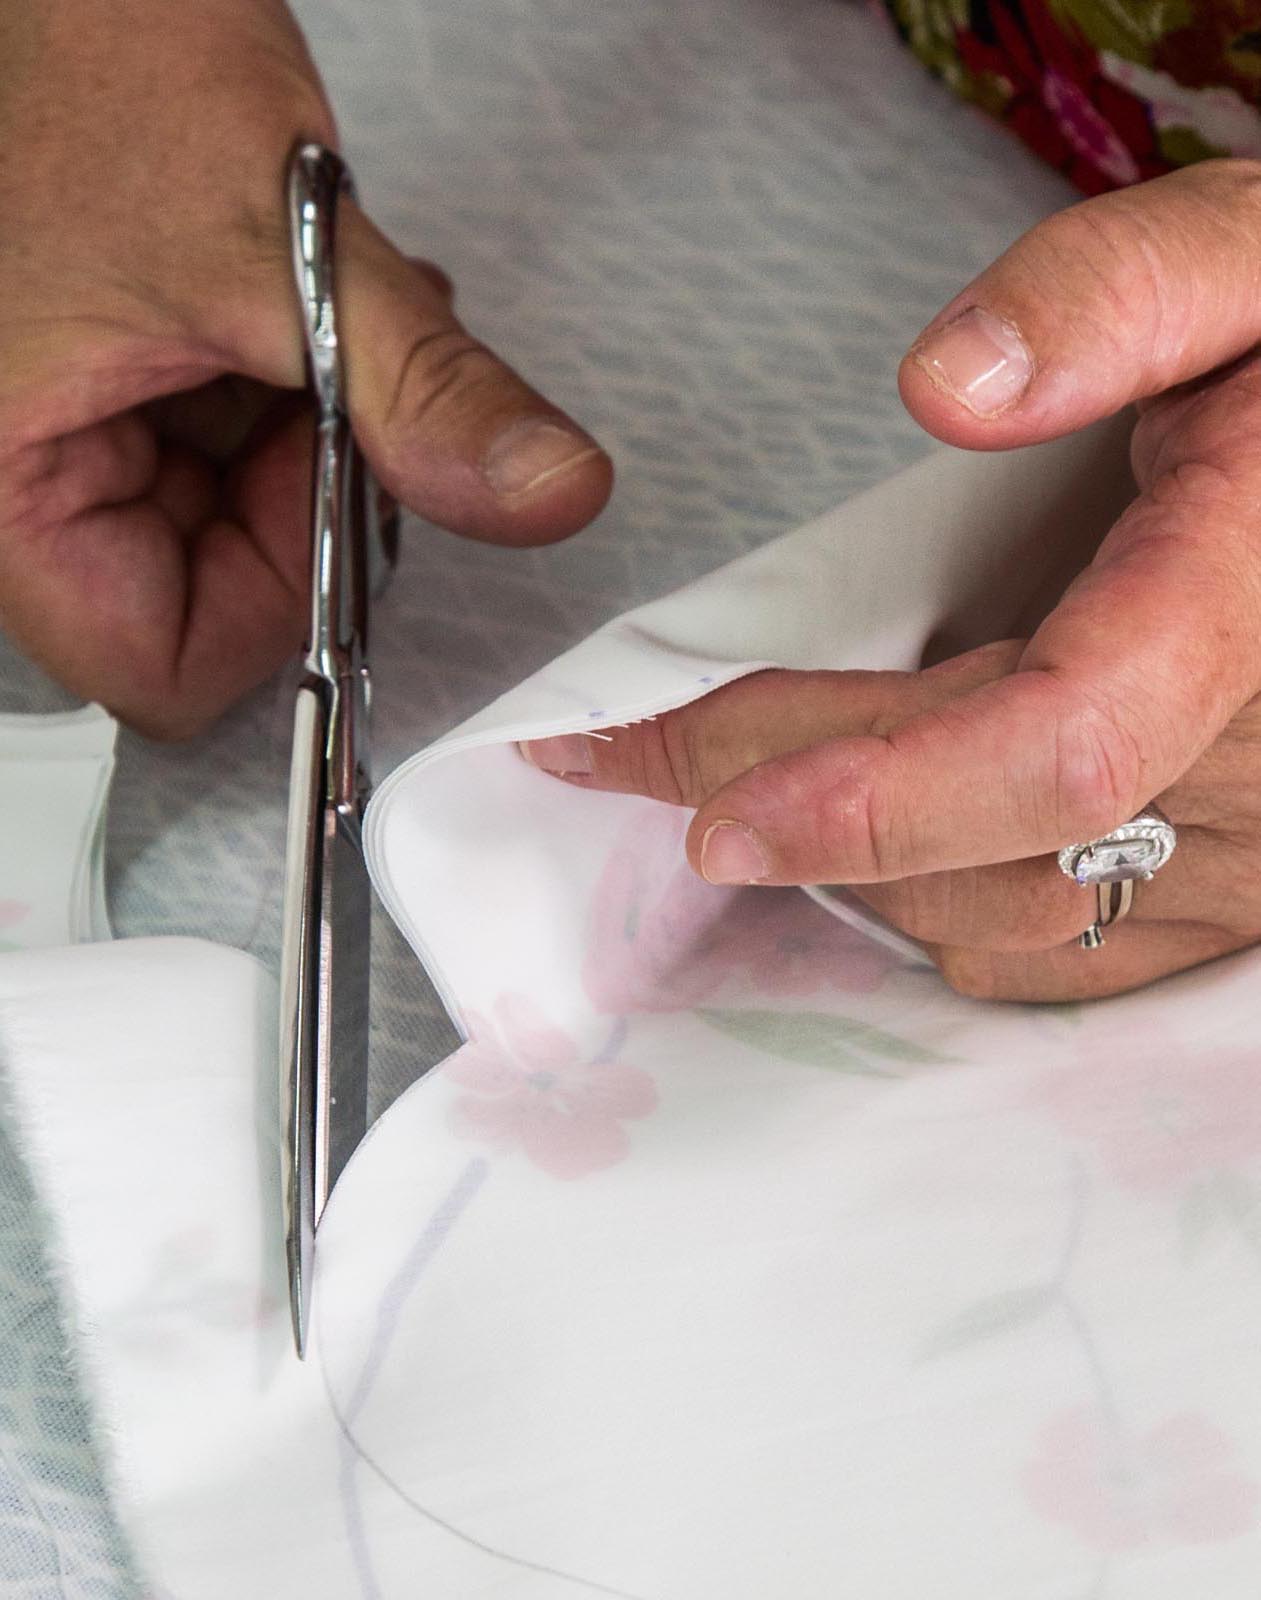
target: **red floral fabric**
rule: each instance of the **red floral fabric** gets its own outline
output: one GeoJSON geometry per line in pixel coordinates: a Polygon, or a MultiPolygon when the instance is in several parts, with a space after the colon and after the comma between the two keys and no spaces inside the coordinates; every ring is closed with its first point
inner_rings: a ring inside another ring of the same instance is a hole
{"type": "Polygon", "coordinates": [[[896,27],[922,60],[956,89],[1002,119],[1024,142],[1089,195],[1145,179],[1209,155],[1261,155],[1261,0],[1133,0],[1121,8],[1104,0],[885,0],[896,27]]]}

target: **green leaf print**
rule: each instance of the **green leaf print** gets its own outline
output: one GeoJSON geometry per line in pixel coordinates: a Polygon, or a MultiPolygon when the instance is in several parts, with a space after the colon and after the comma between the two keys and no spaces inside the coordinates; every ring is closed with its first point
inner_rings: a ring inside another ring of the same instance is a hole
{"type": "Polygon", "coordinates": [[[1057,1291],[1055,1284],[1045,1284],[1001,1292],[969,1307],[948,1322],[922,1346],[918,1354],[918,1361],[929,1361],[1026,1326],[1044,1315],[1055,1302],[1057,1291]]]}
{"type": "Polygon", "coordinates": [[[1171,162],[1180,165],[1190,165],[1200,161],[1228,155],[1230,151],[1209,144],[1196,129],[1182,126],[1169,126],[1159,130],[1158,141],[1162,155],[1171,162]]]}
{"type": "Polygon", "coordinates": [[[713,1028],[767,1054],[796,1063],[869,1076],[896,1078],[899,1074],[866,1058],[873,1056],[902,1063],[924,1065],[949,1059],[927,1050],[912,1041],[896,1037],[859,1020],[814,1012],[786,1012],[762,1010],[700,1009],[695,1014],[713,1028]]]}
{"type": "Polygon", "coordinates": [[[1132,61],[1150,63],[1154,46],[1166,34],[1191,23],[1193,10],[1190,0],[1052,0],[1052,9],[1061,17],[1075,24],[1087,41],[1100,51],[1110,51],[1132,61]]]}

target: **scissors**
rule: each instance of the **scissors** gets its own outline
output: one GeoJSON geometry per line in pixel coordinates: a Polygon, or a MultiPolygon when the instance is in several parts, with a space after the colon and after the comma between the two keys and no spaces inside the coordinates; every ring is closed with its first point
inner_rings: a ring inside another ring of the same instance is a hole
{"type": "Polygon", "coordinates": [[[309,630],[296,697],[286,850],[281,971],[281,1087],[285,1237],[293,1331],[299,1358],[306,1353],[316,1230],[335,1181],[367,1129],[371,889],[363,852],[362,821],[371,786],[368,749],[370,681],[367,663],[368,617],[374,565],[390,555],[390,529],[383,530],[379,492],[354,440],[347,411],[333,287],[338,201],[353,190],[347,168],[335,153],[317,144],[301,144],[292,155],[288,177],[289,216],[309,378],[317,406],[312,495],[312,581],[309,630]]]}

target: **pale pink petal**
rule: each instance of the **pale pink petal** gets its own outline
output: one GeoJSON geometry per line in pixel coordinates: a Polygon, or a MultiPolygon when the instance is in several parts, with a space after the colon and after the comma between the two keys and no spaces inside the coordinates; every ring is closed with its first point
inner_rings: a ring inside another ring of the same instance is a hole
{"type": "Polygon", "coordinates": [[[1233,1440],[1208,1419],[1188,1413],[1170,1418],[1140,1440],[1128,1439],[1101,1413],[1077,1409],[1052,1420],[1040,1435],[1038,1453],[1024,1473],[1024,1486],[1032,1507],[1049,1520],[1070,1526],[1081,1540],[1102,1551],[1121,1551],[1154,1541],[1193,1543],[1222,1542],[1256,1529],[1261,1518],[1261,1499],[1256,1482],[1235,1469],[1236,1450],[1233,1440]]]}
{"type": "Polygon", "coordinates": [[[710,996],[730,974],[733,965],[723,946],[721,931],[724,918],[728,916],[739,892],[707,885],[684,865],[672,876],[649,916],[646,942],[652,981],[651,1004],[643,1009],[666,1010],[691,1009],[710,996]]]}
{"type": "Polygon", "coordinates": [[[634,893],[636,885],[635,862],[628,852],[618,850],[608,859],[596,888],[589,913],[583,983],[593,1003],[605,1013],[618,1014],[634,1009],[635,975],[634,941],[636,930],[634,893]]]}
{"type": "Polygon", "coordinates": [[[1244,1162],[1261,1154],[1261,1096],[1258,1092],[1260,1059],[1255,1049],[1244,1053],[1218,1058],[1210,1062],[1188,1063],[1184,1071],[1189,1077],[1193,1072],[1199,1104],[1203,1107],[1196,1132],[1196,1142],[1203,1165],[1221,1167],[1244,1162]]]}
{"type": "Polygon", "coordinates": [[[1226,1542],[1253,1531],[1258,1527],[1261,1502],[1256,1482],[1241,1475],[1219,1474],[1185,1486],[1176,1504],[1169,1509],[1163,1520],[1166,1532],[1181,1542],[1196,1544],[1226,1542]]]}
{"type": "Polygon", "coordinates": [[[520,1143],[523,1125],[529,1114],[534,1097],[527,1092],[498,1098],[461,1097],[453,1103],[448,1112],[449,1125],[457,1137],[502,1145],[520,1143]]]}
{"type": "Polygon", "coordinates": [[[33,908],[29,903],[16,900],[0,900],[0,928],[7,928],[15,925],[29,916],[33,908]]]}
{"type": "Polygon", "coordinates": [[[528,1072],[553,1071],[575,1061],[578,1053],[573,1039],[563,1031],[555,1027],[529,996],[515,992],[504,992],[495,1003],[494,1012],[501,1038],[514,1059],[528,1072]]]}
{"type": "Polygon", "coordinates": [[[474,1041],[464,1046],[445,1062],[442,1069],[444,1075],[460,1086],[486,1096],[503,1096],[519,1089],[524,1081],[524,1075],[519,1067],[491,1044],[474,1041]]]}
{"type": "Polygon", "coordinates": [[[1126,1056],[1090,1061],[1044,1079],[1033,1097],[1069,1135],[1094,1144],[1104,1164],[1122,1185],[1137,1190],[1166,1189],[1255,1158],[1261,1151],[1261,1097],[1256,1094],[1256,1061],[1239,1054],[1207,1062],[1182,1052],[1165,1037],[1141,1035],[1131,1040],[1126,1056]]]}
{"type": "Polygon", "coordinates": [[[669,807],[650,807],[635,818],[609,856],[591,904],[583,982],[596,1007],[609,1014],[686,1009],[700,1002],[720,984],[730,962],[715,959],[714,929],[732,893],[704,883],[685,865],[682,843],[686,820],[669,807]]]}
{"type": "Polygon", "coordinates": [[[541,1169],[560,1179],[573,1180],[610,1167],[624,1159],[629,1150],[629,1137],[616,1119],[589,1113],[568,1114],[547,1103],[539,1100],[530,1108],[521,1131],[522,1148],[529,1159],[541,1169]]]}
{"type": "Polygon", "coordinates": [[[1207,1419],[1190,1413],[1168,1419],[1149,1435],[1145,1443],[1160,1523],[1168,1534],[1189,1543],[1220,1542],[1238,1537],[1257,1527],[1260,1502],[1257,1483],[1235,1470],[1237,1454],[1233,1439],[1207,1419]]]}
{"type": "Polygon", "coordinates": [[[618,1118],[636,1118],[646,1116],[656,1109],[659,1100],[655,1082],[648,1073],[632,1065],[620,1063],[596,1063],[566,1072],[556,1086],[556,1098],[571,1114],[618,1118]]]}
{"type": "Polygon", "coordinates": [[[1082,1542],[1103,1552],[1120,1552],[1145,1544],[1148,1534],[1134,1482],[1134,1467],[1120,1436],[1094,1413],[1081,1409],[1066,1412],[1049,1422],[1039,1436],[1037,1453],[1022,1475],[1024,1493],[1033,1510],[1049,1522],[1069,1527],[1082,1542]]]}

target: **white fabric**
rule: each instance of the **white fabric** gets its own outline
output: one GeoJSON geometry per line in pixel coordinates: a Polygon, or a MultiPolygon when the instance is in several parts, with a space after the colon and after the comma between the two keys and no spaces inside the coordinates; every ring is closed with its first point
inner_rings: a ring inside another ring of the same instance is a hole
{"type": "Polygon", "coordinates": [[[460,1009],[474,1041],[392,1106],[345,1172],[320,1231],[313,1348],[304,1366],[291,1355],[277,1234],[273,982],[251,957],[190,941],[138,941],[16,956],[0,967],[0,1031],[24,1133],[56,1230],[79,1354],[90,1375],[122,1515],[157,1600],[347,1600],[556,1600],[582,1592],[664,1600],[831,1600],[850,1593],[880,1600],[1252,1600],[1261,1548],[1261,1284],[1256,1255],[1261,1124],[1254,953],[1091,1009],[983,1006],[965,1001],[792,892],[710,890],[681,867],[679,814],[640,800],[567,790],[524,766],[505,740],[649,714],[763,662],[909,665],[946,615],[961,634],[1003,630],[986,588],[1020,567],[1045,515],[1101,516],[1117,491],[1094,478],[1104,440],[996,460],[942,455],[809,529],[603,631],[392,777],[375,802],[369,840],[379,888],[460,1009]]]}
{"type": "Polygon", "coordinates": [[[104,892],[103,838],[105,809],[113,766],[117,724],[99,707],[89,706],[77,711],[40,715],[0,714],[0,889],[0,951],[59,945],[111,937],[104,892]]]}

